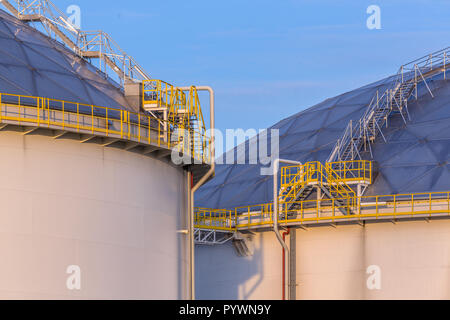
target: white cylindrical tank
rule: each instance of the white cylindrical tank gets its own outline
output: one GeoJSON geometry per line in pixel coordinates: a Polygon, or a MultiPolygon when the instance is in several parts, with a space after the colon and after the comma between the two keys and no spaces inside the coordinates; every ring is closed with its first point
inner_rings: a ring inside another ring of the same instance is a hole
{"type": "Polygon", "coordinates": [[[185,217],[188,203],[187,186],[187,175],[182,168],[175,167],[168,161],[120,149],[104,147],[95,143],[83,143],[69,139],[56,139],[41,134],[29,135],[12,131],[1,131],[0,136],[0,264],[0,299],[182,299],[187,297],[187,236],[176,232],[186,226],[185,217]]]}
{"type": "MultiPolygon", "coordinates": [[[[363,225],[347,225],[315,227],[296,230],[296,249],[295,262],[296,298],[300,300],[320,299],[345,300],[352,299],[361,300],[408,299],[449,299],[448,278],[450,267],[449,250],[450,246],[450,220],[446,219],[424,220],[370,223],[363,225]]],[[[274,232],[257,232],[252,236],[253,255],[246,257],[238,257],[230,242],[222,246],[198,246],[196,253],[198,299],[236,299],[261,300],[282,299],[282,251],[274,232]]]]}

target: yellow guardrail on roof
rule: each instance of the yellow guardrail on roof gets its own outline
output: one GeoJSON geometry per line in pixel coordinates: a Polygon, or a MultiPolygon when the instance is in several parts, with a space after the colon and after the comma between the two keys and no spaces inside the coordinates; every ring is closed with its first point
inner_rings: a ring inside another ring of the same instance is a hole
{"type": "MultiPolygon", "coordinates": [[[[297,202],[297,209],[287,210],[287,205],[279,214],[279,223],[283,226],[298,226],[322,223],[333,223],[349,221],[373,221],[391,219],[446,217],[450,217],[450,192],[435,192],[431,193],[422,193],[357,197],[355,215],[345,215],[339,210],[343,199],[333,199],[311,200],[297,202]]],[[[233,232],[244,230],[271,228],[273,224],[273,204],[263,204],[236,208],[232,210],[197,209],[195,217],[195,228],[200,229],[233,232]]]]}
{"type": "MultiPolygon", "coordinates": [[[[373,162],[366,160],[354,160],[352,161],[346,161],[326,163],[327,170],[332,170],[336,173],[340,180],[344,181],[347,183],[360,183],[369,185],[372,184],[373,178],[373,162]]],[[[333,180],[332,176],[330,180],[333,180]]]]}
{"type": "Polygon", "coordinates": [[[191,128],[184,128],[181,124],[140,113],[136,113],[116,108],[111,108],[48,98],[31,96],[0,93],[0,123],[23,125],[64,130],[74,132],[124,139],[177,151],[204,163],[211,163],[209,152],[211,139],[203,133],[191,128]]]}

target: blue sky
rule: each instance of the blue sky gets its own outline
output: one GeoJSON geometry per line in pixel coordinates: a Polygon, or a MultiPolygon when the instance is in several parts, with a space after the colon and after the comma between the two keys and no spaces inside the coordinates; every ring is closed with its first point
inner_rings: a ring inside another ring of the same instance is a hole
{"type": "Polygon", "coordinates": [[[127,1],[85,0],[73,1],[53,0],[62,10],[72,4],[80,5],[82,12],[82,30],[105,30],[130,54],[135,57],[153,78],[166,80],[176,85],[204,84],[213,86],[217,93],[217,127],[223,130],[227,128],[260,129],[268,127],[284,118],[331,97],[380,79],[396,72],[399,66],[423,55],[450,45],[450,1],[440,0],[387,0],[383,1],[347,0],[336,1],[302,0],[257,1],[237,0],[218,1],[214,0],[168,1],[131,0],[127,1]],[[381,8],[382,30],[370,30],[366,27],[367,7],[373,3],[381,8]]]}

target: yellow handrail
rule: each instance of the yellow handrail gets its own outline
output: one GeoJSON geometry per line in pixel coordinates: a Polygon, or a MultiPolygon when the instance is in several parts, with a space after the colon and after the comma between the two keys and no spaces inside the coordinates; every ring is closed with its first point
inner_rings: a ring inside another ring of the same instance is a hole
{"type": "Polygon", "coordinates": [[[112,108],[48,98],[14,94],[0,93],[0,122],[4,123],[54,128],[81,133],[97,134],[108,137],[114,137],[136,141],[140,143],[157,145],[169,149],[175,149],[205,163],[210,163],[209,155],[210,139],[202,132],[189,128],[184,128],[178,123],[168,120],[163,120],[147,114],[132,112],[117,108],[112,108]],[[185,135],[190,136],[196,135],[201,137],[201,144],[192,139],[189,143],[185,143],[185,135]],[[187,133],[182,136],[176,128],[187,133]]]}
{"type": "Polygon", "coordinates": [[[347,161],[326,163],[326,167],[334,170],[341,179],[348,182],[355,181],[362,181],[368,184],[372,184],[373,172],[373,165],[372,161],[362,160],[355,160],[353,161],[347,161]]]}
{"type": "Polygon", "coordinates": [[[172,108],[174,104],[174,97],[176,92],[176,88],[172,85],[168,83],[161,80],[146,80],[142,82],[142,98],[144,102],[152,102],[157,103],[158,107],[165,108],[172,108]]]}
{"type": "MultiPolygon", "coordinates": [[[[359,160],[361,161],[334,162],[323,165],[319,162],[310,162],[302,166],[282,167],[281,185],[286,192],[280,196],[281,207],[279,221],[283,224],[296,224],[314,223],[322,221],[330,221],[360,220],[370,218],[398,217],[440,214],[450,214],[450,192],[423,193],[356,197],[355,191],[346,183],[371,184],[373,177],[371,161],[359,160]],[[333,198],[327,199],[296,201],[294,195],[302,188],[310,183],[328,188],[333,198]]],[[[272,218],[273,208],[271,203],[253,206],[239,207],[223,215],[223,210],[203,209],[209,218],[209,226],[213,225],[214,230],[230,231],[269,226],[273,223],[272,218]]],[[[200,218],[196,224],[196,228],[209,228],[200,218]]]]}
{"type": "Polygon", "coordinates": [[[188,129],[193,133],[188,136],[189,143],[184,142],[185,145],[191,144],[191,154],[201,154],[207,142],[204,139],[204,134],[206,131],[205,123],[196,86],[191,86],[187,96],[181,89],[161,80],[144,80],[142,83],[142,96],[143,108],[149,107],[149,111],[162,112],[166,111],[168,119],[179,129],[188,129]]]}
{"type": "Polygon", "coordinates": [[[359,175],[364,174],[365,176],[366,172],[361,170],[357,171],[357,175],[351,179],[345,176],[349,169],[356,164],[359,166],[363,163],[356,162],[348,163],[343,162],[323,165],[319,162],[315,161],[316,162],[310,162],[303,165],[287,167],[282,168],[281,184],[282,192],[279,197],[279,200],[281,204],[294,200],[297,194],[308,185],[314,184],[320,187],[328,189],[331,195],[336,198],[348,198],[347,202],[352,202],[356,195],[355,191],[346,182],[365,180],[359,175]],[[348,169],[346,170],[335,171],[334,168],[338,168],[338,166],[348,169]]]}
{"type": "Polygon", "coordinates": [[[156,106],[155,108],[160,108],[167,109],[170,117],[174,118],[181,114],[188,120],[195,118],[200,124],[200,128],[205,128],[205,125],[201,108],[200,101],[196,87],[194,85],[190,88],[188,96],[179,88],[161,80],[144,80],[142,83],[142,100],[144,105],[148,104],[152,104],[156,106]]]}
{"type": "MultiPolygon", "coordinates": [[[[287,212],[280,212],[280,224],[301,225],[322,222],[361,221],[368,219],[374,220],[419,217],[450,216],[450,192],[433,192],[431,193],[421,193],[356,197],[357,214],[345,215],[338,209],[348,209],[350,205],[343,199],[308,200],[296,202],[297,208],[287,212]],[[336,200],[340,200],[344,204],[340,206],[336,200]],[[289,219],[287,213],[291,214],[289,219]]],[[[272,215],[273,211],[271,203],[251,206],[241,207],[231,210],[200,209],[208,219],[201,219],[197,214],[195,227],[200,229],[217,230],[233,232],[240,230],[269,227],[273,226],[272,215]]]]}

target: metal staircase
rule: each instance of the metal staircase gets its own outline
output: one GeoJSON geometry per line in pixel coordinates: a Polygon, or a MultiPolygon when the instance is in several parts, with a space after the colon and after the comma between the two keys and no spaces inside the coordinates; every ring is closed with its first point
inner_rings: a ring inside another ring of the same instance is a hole
{"type": "Polygon", "coordinates": [[[142,83],[142,101],[143,109],[161,119],[164,119],[164,125],[169,126],[168,130],[173,139],[180,142],[179,148],[183,150],[189,149],[194,156],[200,154],[205,144],[202,135],[206,133],[206,129],[197,89],[193,86],[184,91],[181,89],[161,80],[144,80],[142,83]]]}
{"type": "Polygon", "coordinates": [[[286,167],[282,168],[282,180],[278,202],[280,207],[280,212],[286,212],[288,216],[295,213],[299,206],[303,205],[305,200],[316,190],[320,190],[328,197],[336,202],[336,205],[343,214],[353,214],[351,208],[357,195],[355,192],[339,174],[335,171],[331,165],[324,166],[319,162],[311,162],[304,165],[293,167],[286,167]]]}
{"type": "Polygon", "coordinates": [[[102,31],[83,31],[76,28],[71,24],[69,18],[49,0],[15,0],[14,5],[7,0],[2,0],[1,2],[10,12],[13,15],[22,21],[28,23],[33,24],[37,23],[36,28],[42,30],[47,33],[49,37],[60,40],[77,55],[93,63],[93,58],[98,62],[97,66],[100,71],[118,81],[123,87],[127,81],[139,82],[145,80],[151,79],[141,66],[129,55],[106,33],[102,31]]]}
{"type": "MultiPolygon", "coordinates": [[[[287,225],[294,225],[311,212],[317,212],[318,220],[326,217],[321,217],[322,209],[325,214],[332,212],[333,218],[338,211],[345,218],[355,217],[361,210],[361,192],[355,192],[353,188],[358,190],[371,184],[373,179],[373,166],[371,161],[363,160],[328,163],[324,165],[318,162],[312,162],[298,166],[281,167],[281,184],[278,201],[279,209],[279,221],[287,225]],[[309,199],[313,192],[319,190],[317,199],[309,199]]],[[[239,208],[232,210],[196,208],[195,215],[196,243],[202,245],[212,245],[226,243],[232,239],[237,248],[245,248],[245,243],[238,243],[241,239],[237,233],[260,228],[273,228],[273,203],[239,208]]]]}
{"type": "Polygon", "coordinates": [[[446,72],[450,65],[448,55],[450,52],[450,47],[426,56],[409,63],[402,66],[389,87],[385,92],[381,93],[378,90],[361,119],[357,121],[350,121],[342,137],[337,142],[327,162],[342,161],[349,161],[364,158],[362,152],[368,152],[373,158],[372,145],[379,135],[386,141],[383,131],[388,125],[392,115],[399,113],[406,124],[410,117],[408,107],[408,101],[413,97],[418,98],[418,85],[423,82],[430,95],[434,97],[432,91],[427,82],[436,75],[443,73],[445,80],[446,76],[446,72]]]}

